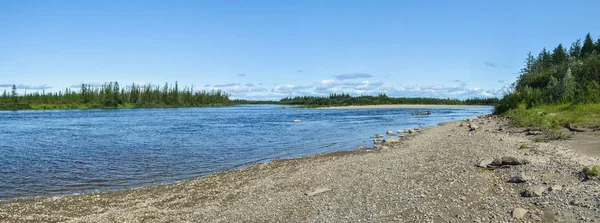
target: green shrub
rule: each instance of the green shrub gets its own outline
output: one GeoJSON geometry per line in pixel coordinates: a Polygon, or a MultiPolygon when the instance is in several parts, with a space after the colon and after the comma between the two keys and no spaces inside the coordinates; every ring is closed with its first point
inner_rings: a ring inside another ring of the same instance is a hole
{"type": "Polygon", "coordinates": [[[590,168],[591,167],[587,167],[583,168],[583,173],[587,175],[588,176],[599,176],[600,174],[600,165],[595,165],[590,168]]]}

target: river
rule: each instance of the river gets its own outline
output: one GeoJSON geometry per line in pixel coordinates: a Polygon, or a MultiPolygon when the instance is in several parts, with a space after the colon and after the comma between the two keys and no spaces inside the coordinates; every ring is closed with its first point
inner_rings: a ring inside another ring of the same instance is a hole
{"type": "Polygon", "coordinates": [[[62,195],[134,188],[150,185],[170,183],[276,159],[297,157],[315,154],[354,149],[360,146],[373,146],[370,137],[377,133],[383,134],[387,131],[433,125],[444,122],[491,113],[492,106],[449,108],[433,108],[430,115],[410,115],[415,109],[394,108],[382,109],[301,109],[288,106],[266,105],[251,105],[245,106],[190,108],[89,110],[19,111],[0,111],[0,200],[6,201],[15,198],[62,195]],[[294,123],[295,118],[303,121],[299,123],[294,123]]]}

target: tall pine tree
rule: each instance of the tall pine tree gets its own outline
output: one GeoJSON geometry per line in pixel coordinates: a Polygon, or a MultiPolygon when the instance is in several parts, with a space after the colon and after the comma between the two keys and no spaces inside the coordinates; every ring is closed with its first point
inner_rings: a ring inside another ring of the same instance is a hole
{"type": "Polygon", "coordinates": [[[559,44],[553,51],[552,56],[552,60],[554,64],[561,64],[567,60],[567,55],[564,48],[563,48],[562,44],[559,44]]]}
{"type": "Polygon", "coordinates": [[[581,56],[584,57],[593,53],[595,46],[590,34],[591,33],[588,33],[585,38],[582,49],[581,50],[581,56]]]}
{"type": "Polygon", "coordinates": [[[570,53],[571,58],[577,58],[581,56],[581,39],[578,39],[574,42],[573,42],[569,50],[569,55],[570,53]]]}
{"type": "Polygon", "coordinates": [[[12,86],[12,90],[11,94],[12,92],[11,96],[14,98],[18,97],[17,96],[17,90],[16,85],[14,85],[12,86]]]}

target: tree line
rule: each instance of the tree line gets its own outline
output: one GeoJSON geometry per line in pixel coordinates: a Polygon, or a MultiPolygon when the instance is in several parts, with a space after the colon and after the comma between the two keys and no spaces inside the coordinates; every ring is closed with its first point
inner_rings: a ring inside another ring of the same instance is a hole
{"type": "Polygon", "coordinates": [[[583,43],[579,39],[572,43],[568,49],[560,44],[550,51],[545,48],[536,56],[532,55],[531,52],[527,55],[525,62],[525,66],[521,71],[517,81],[511,85],[511,92],[505,95],[496,108],[495,113],[500,114],[516,108],[520,105],[524,105],[528,108],[544,105],[571,103],[583,104],[600,103],[600,37],[594,42],[590,32],[585,37],[583,43]]]}
{"type": "Polygon", "coordinates": [[[493,105],[499,102],[499,98],[474,98],[465,100],[432,98],[413,98],[397,97],[399,98],[390,97],[385,94],[380,94],[376,96],[370,96],[366,95],[362,96],[352,96],[348,94],[340,93],[342,94],[333,93],[326,97],[308,96],[287,97],[280,100],[279,104],[302,105],[308,107],[339,106],[364,105],[404,104],[428,104],[451,105],[493,105]]]}
{"type": "Polygon", "coordinates": [[[180,88],[177,82],[171,85],[167,83],[162,87],[149,85],[142,85],[132,84],[124,87],[120,86],[118,82],[110,82],[99,86],[95,86],[87,84],[83,84],[79,87],[79,91],[75,91],[67,88],[62,91],[45,93],[45,91],[40,92],[27,93],[20,95],[17,92],[17,88],[14,84],[10,92],[4,91],[0,98],[0,110],[7,110],[36,109],[49,109],[60,108],[64,109],[77,108],[100,108],[139,107],[143,108],[156,107],[183,107],[217,105],[229,105],[235,103],[229,99],[229,94],[223,92],[219,90],[209,91],[194,91],[193,86],[180,88]]]}
{"type": "Polygon", "coordinates": [[[431,98],[399,98],[389,97],[385,94],[380,94],[376,96],[351,96],[347,94],[338,94],[334,93],[326,97],[307,96],[289,97],[276,101],[252,101],[240,99],[231,100],[228,94],[219,90],[209,91],[194,91],[193,87],[187,87],[180,88],[177,82],[171,85],[167,83],[162,87],[149,85],[139,85],[133,84],[123,87],[117,82],[109,82],[99,86],[84,84],[80,85],[78,90],[73,90],[69,88],[56,92],[38,92],[18,94],[15,84],[10,92],[5,90],[0,97],[0,110],[54,109],[82,109],[105,108],[145,108],[168,107],[190,107],[224,105],[257,104],[276,104],[299,105],[307,107],[364,105],[397,104],[431,104],[454,105],[494,105],[500,100],[496,98],[476,98],[464,100],[431,98]]]}

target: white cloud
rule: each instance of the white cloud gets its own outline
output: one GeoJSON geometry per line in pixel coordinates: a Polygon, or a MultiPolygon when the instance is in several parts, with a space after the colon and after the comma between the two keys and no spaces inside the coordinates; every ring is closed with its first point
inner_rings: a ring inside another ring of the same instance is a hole
{"type": "Polygon", "coordinates": [[[203,90],[211,91],[214,90],[220,90],[231,95],[233,99],[234,98],[238,98],[243,99],[247,98],[247,96],[253,94],[253,93],[262,92],[266,91],[267,89],[260,87],[255,87],[255,85],[250,83],[245,84],[237,83],[230,83],[226,84],[206,85],[205,86],[203,90]]]}
{"type": "Polygon", "coordinates": [[[273,88],[275,89],[271,90],[274,92],[281,93],[290,93],[294,90],[295,86],[293,85],[289,85],[290,84],[286,85],[279,85],[273,88]]]}
{"type": "Polygon", "coordinates": [[[428,85],[397,85],[379,80],[378,81],[366,80],[361,81],[349,79],[324,79],[324,80],[299,84],[276,84],[272,87],[268,89],[261,86],[250,83],[236,83],[209,85],[209,90],[216,89],[224,91],[232,95],[232,98],[236,98],[260,100],[278,100],[283,97],[306,96],[326,96],[332,93],[348,93],[355,96],[362,95],[375,95],[384,93],[392,97],[420,97],[443,98],[455,98],[460,99],[488,97],[502,97],[502,90],[485,89],[478,86],[467,86],[466,82],[458,80],[450,80],[448,84],[428,85]]]}
{"type": "Polygon", "coordinates": [[[432,86],[428,85],[421,86],[415,85],[404,86],[400,88],[389,91],[389,96],[400,97],[425,97],[446,98],[450,98],[465,99],[470,98],[493,97],[502,97],[502,90],[485,90],[480,87],[475,87],[471,88],[467,87],[463,82],[459,85],[453,85],[449,86],[437,85],[432,86]]]}
{"type": "Polygon", "coordinates": [[[382,82],[375,82],[363,81],[362,84],[355,86],[355,89],[360,90],[373,90],[381,87],[385,84],[382,82]]]}

